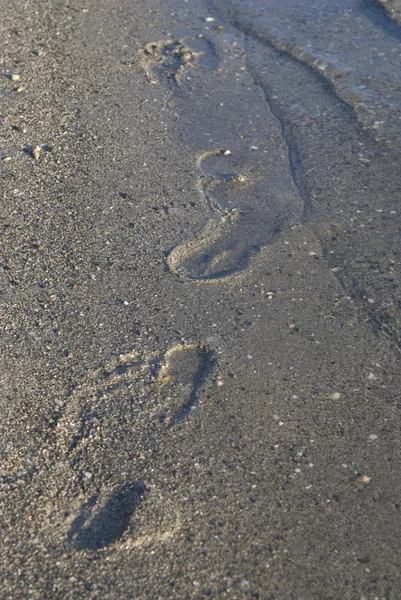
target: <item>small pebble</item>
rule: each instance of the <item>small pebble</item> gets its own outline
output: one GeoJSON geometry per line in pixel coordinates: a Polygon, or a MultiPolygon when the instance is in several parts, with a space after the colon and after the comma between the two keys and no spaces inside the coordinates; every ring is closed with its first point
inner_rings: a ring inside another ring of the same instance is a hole
{"type": "Polygon", "coordinates": [[[209,23],[214,22],[215,19],[212,17],[206,17],[205,21],[209,23]]]}
{"type": "Polygon", "coordinates": [[[231,151],[227,149],[224,153],[225,156],[229,156],[233,153],[231,151]]]}
{"type": "Polygon", "coordinates": [[[360,477],[361,484],[362,483],[363,483],[367,484],[371,482],[371,477],[367,476],[368,475],[364,475],[360,477]]]}
{"type": "Polygon", "coordinates": [[[13,82],[17,82],[20,81],[21,77],[19,74],[12,74],[11,79],[13,82]]]}
{"type": "Polygon", "coordinates": [[[12,160],[13,159],[9,156],[8,156],[4,158],[3,161],[4,162],[6,163],[12,160]]]}
{"type": "Polygon", "coordinates": [[[368,380],[369,380],[373,381],[379,379],[371,372],[368,376],[368,380]]]}
{"type": "Polygon", "coordinates": [[[251,147],[250,145],[250,150],[255,151],[256,151],[260,149],[256,146],[252,145],[251,147]]]}
{"type": "Polygon", "coordinates": [[[18,93],[18,94],[24,91],[24,87],[21,86],[16,89],[16,93],[18,93]]]}
{"type": "Polygon", "coordinates": [[[335,400],[339,400],[341,398],[341,394],[339,392],[335,392],[330,395],[330,399],[335,400]]]}
{"type": "Polygon", "coordinates": [[[376,434],[370,434],[368,437],[369,440],[373,441],[379,438],[378,437],[376,434]]]}
{"type": "Polygon", "coordinates": [[[34,146],[31,151],[32,155],[35,160],[39,160],[40,156],[42,150],[40,146],[34,146]]]}

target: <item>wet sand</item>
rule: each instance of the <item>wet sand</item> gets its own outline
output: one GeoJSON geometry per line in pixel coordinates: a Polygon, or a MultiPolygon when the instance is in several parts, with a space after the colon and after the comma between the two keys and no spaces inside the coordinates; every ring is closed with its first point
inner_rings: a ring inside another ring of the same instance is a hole
{"type": "Polygon", "coordinates": [[[287,2],[201,2],[109,0],[17,2],[3,1],[1,32],[4,49],[0,75],[2,187],[1,240],[0,552],[1,598],[146,598],[215,598],[396,600],[400,595],[400,414],[400,242],[399,97],[401,38],[396,3],[345,1],[332,5],[287,2]]]}

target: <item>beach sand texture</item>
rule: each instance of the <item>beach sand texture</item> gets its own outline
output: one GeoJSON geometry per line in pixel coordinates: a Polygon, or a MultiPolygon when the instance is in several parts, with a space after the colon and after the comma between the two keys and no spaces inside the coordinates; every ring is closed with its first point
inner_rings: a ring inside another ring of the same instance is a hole
{"type": "Polygon", "coordinates": [[[3,51],[0,71],[2,206],[1,212],[0,483],[0,599],[151,599],[214,598],[280,600],[397,600],[401,597],[399,530],[401,523],[400,483],[401,215],[401,7],[396,0],[295,1],[291,0],[84,0],[2,0],[0,29],[3,51]]]}

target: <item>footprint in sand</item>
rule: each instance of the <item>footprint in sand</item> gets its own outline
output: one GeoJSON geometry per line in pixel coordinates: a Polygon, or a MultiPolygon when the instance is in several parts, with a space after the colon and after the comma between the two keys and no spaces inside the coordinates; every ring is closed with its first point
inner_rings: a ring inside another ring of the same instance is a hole
{"type": "Polygon", "coordinates": [[[275,116],[262,88],[248,95],[243,83],[234,83],[234,104],[227,99],[226,73],[231,73],[229,81],[236,82],[239,65],[236,55],[231,56],[234,40],[216,37],[211,40],[204,36],[195,38],[185,38],[181,41],[170,40],[148,44],[141,52],[143,65],[151,81],[169,82],[173,84],[172,90],[184,116],[189,110],[186,134],[193,129],[196,136],[213,130],[216,138],[227,139],[227,123],[234,128],[229,150],[216,148],[203,153],[197,160],[199,192],[209,210],[209,219],[204,230],[192,239],[177,246],[168,255],[167,264],[173,272],[188,279],[209,281],[223,278],[246,268],[251,257],[263,247],[272,243],[282,230],[305,221],[305,201],[294,178],[292,156],[280,119],[275,116]],[[258,141],[258,147],[244,142],[251,136],[258,141]],[[192,70],[190,79],[182,76],[188,69],[192,70]]]}
{"type": "Polygon", "coordinates": [[[304,221],[304,203],[295,185],[289,168],[282,169],[279,164],[275,177],[264,169],[263,156],[255,160],[253,149],[246,151],[239,149],[235,152],[220,149],[202,154],[198,162],[200,173],[199,190],[209,207],[210,218],[204,230],[194,238],[175,247],[168,256],[167,261],[169,267],[172,271],[189,279],[198,280],[217,280],[243,270],[248,264],[251,257],[263,247],[274,242],[280,232],[304,221]]]}
{"type": "MultiPolygon", "coordinates": [[[[131,526],[132,517],[144,499],[151,495],[147,487],[149,475],[153,470],[151,458],[171,428],[187,418],[196,405],[201,391],[213,369],[215,361],[213,352],[200,343],[174,345],[163,355],[142,356],[136,353],[123,355],[106,366],[95,371],[73,394],[59,423],[58,449],[60,461],[68,465],[66,487],[68,497],[73,498],[67,543],[78,550],[96,550],[118,541],[131,526]],[[76,500],[82,492],[84,500],[76,500]]],[[[169,533],[158,527],[156,535],[168,537],[169,533]]]]}
{"type": "Polygon", "coordinates": [[[215,69],[217,65],[217,59],[211,43],[203,38],[199,37],[197,38],[186,38],[181,41],[170,39],[162,41],[148,43],[144,48],[139,51],[143,67],[150,81],[155,83],[159,80],[165,79],[174,89],[180,86],[180,81],[187,68],[190,68],[193,63],[208,70],[215,69]]]}
{"type": "Polygon", "coordinates": [[[95,514],[91,519],[91,509],[95,507],[97,499],[95,495],[82,504],[79,514],[73,521],[67,536],[68,543],[73,545],[77,550],[98,550],[118,540],[130,526],[130,519],[141,502],[146,491],[145,485],[135,483],[122,486],[112,493],[105,503],[95,514]]]}

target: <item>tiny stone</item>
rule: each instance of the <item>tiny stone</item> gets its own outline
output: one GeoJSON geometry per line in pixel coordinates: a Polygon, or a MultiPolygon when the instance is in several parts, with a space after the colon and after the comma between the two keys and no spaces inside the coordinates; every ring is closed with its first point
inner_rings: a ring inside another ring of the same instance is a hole
{"type": "Polygon", "coordinates": [[[334,393],[330,395],[330,399],[335,400],[339,400],[341,396],[342,395],[338,392],[334,392],[334,393]]]}
{"type": "Polygon", "coordinates": [[[256,146],[252,145],[251,147],[250,145],[250,150],[254,151],[258,151],[256,150],[260,149],[256,146]]]}
{"type": "Polygon", "coordinates": [[[378,378],[371,372],[368,376],[368,380],[377,380],[378,378]]]}
{"type": "Polygon", "coordinates": [[[21,86],[16,89],[16,93],[20,93],[24,91],[24,87],[21,86]]]}
{"type": "Polygon", "coordinates": [[[31,151],[32,155],[35,160],[39,160],[41,152],[41,150],[42,150],[40,146],[34,146],[31,151]]]}
{"type": "Polygon", "coordinates": [[[214,22],[215,19],[212,17],[208,17],[204,20],[209,23],[214,22]]]}
{"type": "Polygon", "coordinates": [[[368,436],[369,440],[375,441],[374,440],[378,439],[378,436],[375,434],[371,434],[368,436]]]}
{"type": "Polygon", "coordinates": [[[374,304],[375,302],[376,301],[372,298],[369,298],[368,301],[369,303],[374,304]]]}
{"type": "Polygon", "coordinates": [[[9,156],[8,156],[4,158],[3,161],[4,162],[6,163],[12,160],[13,159],[9,156]]]}
{"type": "Polygon", "coordinates": [[[227,149],[228,150],[225,150],[224,154],[225,156],[229,156],[233,153],[231,151],[227,149]]]}
{"type": "Polygon", "coordinates": [[[13,82],[17,82],[20,81],[21,77],[19,74],[12,74],[11,78],[13,82]]]}

